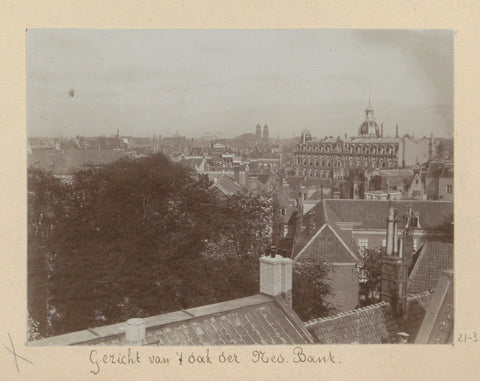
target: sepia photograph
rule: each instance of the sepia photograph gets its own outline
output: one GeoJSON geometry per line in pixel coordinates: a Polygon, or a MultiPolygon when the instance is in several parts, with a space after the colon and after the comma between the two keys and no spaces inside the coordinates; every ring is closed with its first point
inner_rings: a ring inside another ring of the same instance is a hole
{"type": "Polygon", "coordinates": [[[26,30],[27,196],[27,346],[203,346],[365,344],[452,344],[454,340],[454,32],[445,29],[32,29],[26,30]]]}

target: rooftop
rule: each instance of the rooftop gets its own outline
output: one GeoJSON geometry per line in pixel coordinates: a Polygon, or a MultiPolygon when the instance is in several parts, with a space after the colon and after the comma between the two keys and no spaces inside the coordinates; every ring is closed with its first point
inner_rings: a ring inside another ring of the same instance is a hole
{"type": "Polygon", "coordinates": [[[246,191],[246,189],[239,184],[226,174],[223,174],[215,181],[214,186],[226,195],[229,196],[236,194],[238,194],[246,191]]]}
{"type": "Polygon", "coordinates": [[[443,271],[453,268],[454,263],[453,258],[453,245],[454,244],[434,241],[427,241],[420,250],[419,255],[409,277],[409,293],[418,293],[434,289],[443,271]]]}
{"type": "Polygon", "coordinates": [[[372,200],[345,200],[326,200],[327,204],[334,213],[340,222],[349,222],[354,223],[356,229],[385,229],[386,217],[388,213],[389,202],[392,202],[394,208],[398,210],[400,218],[408,213],[410,207],[419,217],[419,223],[421,228],[435,227],[440,224],[453,213],[453,201],[427,201],[405,200],[388,201],[372,200]]]}
{"type": "Polygon", "coordinates": [[[400,318],[396,318],[389,303],[384,302],[353,310],[324,318],[317,319],[306,322],[305,325],[312,335],[317,343],[322,344],[373,344],[388,343],[392,341],[396,334],[403,331],[410,335],[410,342],[414,341],[421,325],[432,296],[429,292],[413,296],[410,296],[407,301],[408,307],[408,313],[406,322],[400,318]]]}
{"type": "MultiPolygon", "coordinates": [[[[233,300],[144,318],[146,326],[146,335],[142,345],[257,345],[280,344],[313,344],[313,339],[298,317],[282,298],[259,294],[252,296],[233,300]]],[[[29,345],[38,346],[58,345],[62,346],[75,345],[133,345],[126,340],[125,331],[126,322],[94,328],[30,342],[29,345]]]]}

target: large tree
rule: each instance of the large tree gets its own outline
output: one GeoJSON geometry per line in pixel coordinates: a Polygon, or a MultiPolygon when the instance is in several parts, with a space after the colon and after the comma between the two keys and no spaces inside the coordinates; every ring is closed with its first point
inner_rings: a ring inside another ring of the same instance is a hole
{"type": "MultiPolygon", "coordinates": [[[[28,170],[29,205],[28,288],[28,309],[35,335],[48,336],[124,321],[132,317],[144,317],[255,294],[259,286],[258,257],[264,254],[271,244],[272,202],[268,197],[252,196],[219,197],[206,177],[196,177],[187,169],[173,163],[160,153],[141,159],[123,159],[105,166],[92,165],[76,172],[70,184],[62,184],[52,176],[37,170],[28,170]]],[[[329,289],[322,281],[325,274],[321,268],[295,268],[294,277],[294,309],[304,318],[318,317],[329,309],[322,301],[329,289]]]]}
{"type": "Polygon", "coordinates": [[[39,323],[39,331],[44,337],[94,326],[122,321],[133,316],[147,316],[253,294],[258,290],[258,256],[264,253],[270,243],[269,228],[271,209],[267,200],[259,197],[217,197],[206,177],[194,178],[188,170],[171,162],[161,154],[136,160],[123,159],[106,166],[91,166],[75,173],[71,184],[62,184],[52,176],[37,170],[29,170],[29,312],[33,320],[39,323]]]}

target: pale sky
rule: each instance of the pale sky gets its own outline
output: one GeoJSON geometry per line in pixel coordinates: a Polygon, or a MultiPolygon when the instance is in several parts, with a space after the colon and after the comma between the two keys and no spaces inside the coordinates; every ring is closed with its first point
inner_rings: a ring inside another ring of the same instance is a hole
{"type": "Polygon", "coordinates": [[[453,33],[448,31],[337,30],[48,30],[36,29],[27,31],[27,127],[29,136],[111,136],[119,129],[122,135],[151,136],[155,133],[170,137],[177,132],[193,138],[214,130],[218,136],[231,137],[248,132],[254,133],[256,124],[268,124],[271,137],[290,137],[309,128],[315,137],[355,135],[364,118],[370,96],[376,122],[384,124],[384,134],[394,135],[395,124],[399,125],[400,133],[410,132],[419,137],[432,134],[447,137],[453,132],[453,33]],[[75,94],[73,98],[68,93],[73,89],[75,94]]]}

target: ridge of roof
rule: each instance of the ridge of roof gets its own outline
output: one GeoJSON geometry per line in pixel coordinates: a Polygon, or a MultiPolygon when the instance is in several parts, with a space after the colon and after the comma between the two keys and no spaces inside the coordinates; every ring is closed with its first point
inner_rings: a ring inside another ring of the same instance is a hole
{"type": "Polygon", "coordinates": [[[389,305],[389,303],[384,301],[385,302],[381,302],[352,310],[325,317],[318,318],[310,320],[304,323],[307,328],[321,322],[331,321],[348,316],[352,316],[360,314],[372,310],[382,308],[389,305]]]}
{"type": "MultiPolygon", "coordinates": [[[[220,313],[231,312],[274,302],[274,299],[263,294],[257,294],[255,295],[231,300],[182,310],[175,311],[143,318],[145,322],[146,330],[153,329],[172,324],[196,319],[220,313]]],[[[28,345],[34,346],[51,345],[76,345],[95,340],[99,340],[124,335],[125,333],[124,328],[127,322],[121,322],[105,326],[91,328],[28,342],[28,345]]]]}
{"type": "MultiPolygon", "coordinates": [[[[303,323],[307,328],[314,325],[318,323],[330,321],[349,316],[359,315],[373,310],[380,309],[387,306],[391,306],[389,302],[384,301],[377,303],[348,311],[343,312],[333,315],[312,319],[303,323]]],[[[426,291],[421,293],[407,296],[407,301],[409,302],[420,299],[426,296],[433,295],[433,292],[426,291]]]]}

